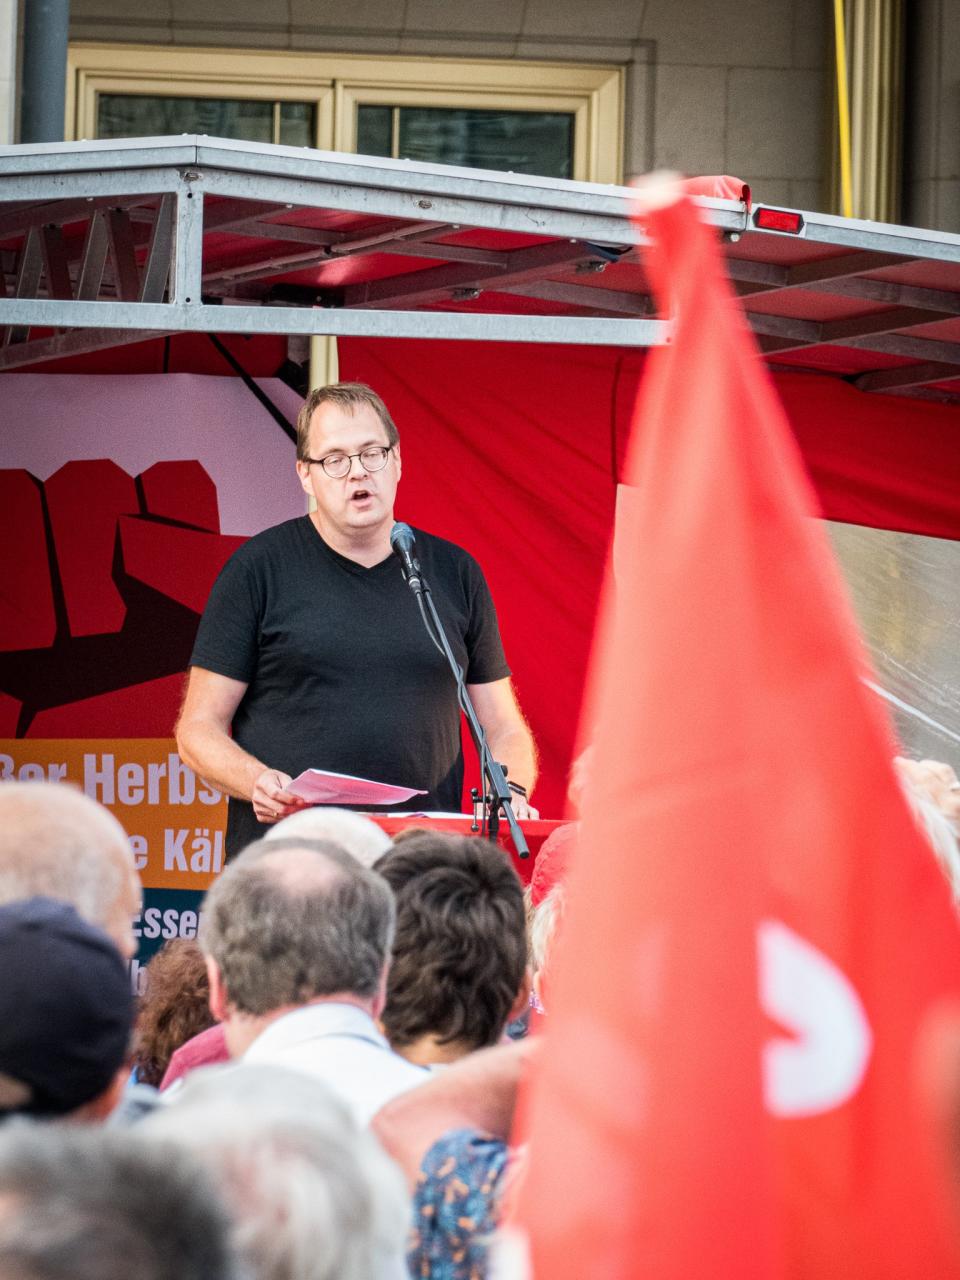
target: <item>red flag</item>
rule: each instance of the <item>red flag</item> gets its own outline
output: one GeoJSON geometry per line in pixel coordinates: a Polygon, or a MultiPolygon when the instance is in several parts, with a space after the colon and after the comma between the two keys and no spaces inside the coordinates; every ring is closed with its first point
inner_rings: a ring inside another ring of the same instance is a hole
{"type": "Polygon", "coordinates": [[[545,1049],[526,1104],[531,1160],[516,1212],[538,1280],[667,1280],[802,1277],[806,1280],[938,1280],[957,1273],[944,1183],[918,1103],[915,1062],[924,1028],[944,998],[960,994],[960,937],[933,857],[917,834],[893,776],[893,737],[878,699],[862,682],[865,660],[795,445],[727,282],[716,243],[690,201],[675,201],[643,215],[653,245],[646,266],[661,308],[676,317],[672,344],[652,356],[637,408],[627,479],[638,490],[632,540],[618,564],[615,605],[609,581],[592,680],[596,755],[550,992],[545,1049]]]}

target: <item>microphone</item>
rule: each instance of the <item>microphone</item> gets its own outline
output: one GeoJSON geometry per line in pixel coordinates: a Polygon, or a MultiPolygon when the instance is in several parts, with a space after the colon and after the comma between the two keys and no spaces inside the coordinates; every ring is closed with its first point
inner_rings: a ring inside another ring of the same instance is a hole
{"type": "Polygon", "coordinates": [[[412,528],[404,522],[395,522],[390,535],[391,549],[401,562],[403,576],[416,595],[422,592],[421,569],[416,556],[416,540],[412,528]]]}

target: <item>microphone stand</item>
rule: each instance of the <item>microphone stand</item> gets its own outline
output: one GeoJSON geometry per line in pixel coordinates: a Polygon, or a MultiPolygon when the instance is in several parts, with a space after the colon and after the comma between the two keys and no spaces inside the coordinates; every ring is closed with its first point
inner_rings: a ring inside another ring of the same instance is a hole
{"type": "Polygon", "coordinates": [[[403,566],[404,577],[416,597],[425,628],[435,646],[445,657],[456,680],[459,704],[466,718],[479,756],[483,780],[485,825],[490,839],[495,841],[499,828],[499,816],[501,808],[507,821],[512,841],[519,857],[525,859],[529,857],[529,848],[512,806],[512,793],[507,782],[504,769],[491,755],[484,730],[477,716],[466,685],[465,675],[452,650],[433,600],[431,590],[416,561],[413,561],[420,576],[411,573],[403,566]]]}

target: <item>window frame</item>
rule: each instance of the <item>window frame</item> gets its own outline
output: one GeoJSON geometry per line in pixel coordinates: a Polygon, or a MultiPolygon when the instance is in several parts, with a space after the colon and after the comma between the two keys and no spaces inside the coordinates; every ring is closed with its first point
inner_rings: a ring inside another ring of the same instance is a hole
{"type": "Polygon", "coordinates": [[[225,48],[174,47],[76,42],[69,46],[65,136],[70,140],[95,138],[98,93],[304,101],[316,106],[316,147],[353,154],[356,141],[356,108],[359,104],[567,112],[573,116],[573,179],[616,184],[622,180],[624,71],[621,66],[467,58],[462,59],[250,51],[225,48]]]}

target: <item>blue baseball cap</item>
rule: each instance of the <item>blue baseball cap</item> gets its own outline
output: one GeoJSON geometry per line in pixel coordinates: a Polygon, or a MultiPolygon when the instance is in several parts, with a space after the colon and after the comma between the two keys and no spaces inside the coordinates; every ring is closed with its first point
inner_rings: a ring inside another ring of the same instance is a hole
{"type": "Polygon", "coordinates": [[[83,920],[71,905],[41,896],[0,906],[0,1114],[64,1115],[95,1099],[107,1089],[127,1057],[134,1020],[134,1002],[126,964],[110,938],[99,929],[83,920]]]}

